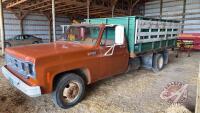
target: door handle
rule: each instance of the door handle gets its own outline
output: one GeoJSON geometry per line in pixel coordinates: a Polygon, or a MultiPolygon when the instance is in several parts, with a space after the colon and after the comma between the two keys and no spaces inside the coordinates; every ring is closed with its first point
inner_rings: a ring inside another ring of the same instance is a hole
{"type": "Polygon", "coordinates": [[[127,46],[123,45],[118,47],[122,48],[125,48],[127,46]]]}
{"type": "Polygon", "coordinates": [[[88,53],[88,56],[96,56],[97,52],[96,51],[92,51],[88,53]]]}

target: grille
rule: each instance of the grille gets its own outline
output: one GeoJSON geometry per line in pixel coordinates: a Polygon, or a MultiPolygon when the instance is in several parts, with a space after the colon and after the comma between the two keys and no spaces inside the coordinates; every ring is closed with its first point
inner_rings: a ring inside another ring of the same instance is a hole
{"type": "Polygon", "coordinates": [[[25,67],[25,63],[22,61],[18,59],[13,57],[14,56],[6,55],[5,54],[6,65],[13,70],[25,78],[28,78],[28,75],[26,74],[25,67]]]}

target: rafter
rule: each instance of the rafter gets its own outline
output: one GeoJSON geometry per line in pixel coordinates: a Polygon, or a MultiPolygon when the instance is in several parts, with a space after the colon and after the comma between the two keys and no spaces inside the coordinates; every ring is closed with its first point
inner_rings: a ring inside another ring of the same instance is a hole
{"type": "MultiPolygon", "coordinates": [[[[90,0],[91,3],[90,4],[89,9],[87,9],[87,0],[55,0],[55,4],[56,14],[63,14],[67,12],[70,14],[79,14],[79,12],[82,12],[81,16],[82,15],[86,16],[85,17],[89,14],[87,12],[89,11],[91,16],[96,15],[125,15],[129,14],[130,8],[131,5],[131,9],[135,7],[134,6],[141,0],[90,0]]],[[[30,12],[49,13],[51,12],[51,0],[8,0],[5,5],[6,5],[6,8],[16,10],[29,10],[30,12]]]]}
{"type": "Polygon", "coordinates": [[[29,0],[13,0],[13,1],[8,3],[6,7],[7,8],[11,8],[26,2],[29,0]]]}

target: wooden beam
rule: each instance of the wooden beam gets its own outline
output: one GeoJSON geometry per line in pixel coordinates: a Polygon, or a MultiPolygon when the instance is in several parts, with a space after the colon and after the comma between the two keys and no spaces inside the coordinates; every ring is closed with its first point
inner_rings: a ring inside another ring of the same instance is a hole
{"type": "MultiPolygon", "coordinates": [[[[43,4],[41,6],[35,6],[35,8],[31,8],[32,11],[34,11],[34,10],[42,10],[42,9],[48,9],[51,10],[51,6],[53,5],[49,3],[49,4],[46,4],[46,5],[43,4]],[[49,7],[49,8],[48,7],[49,7]]],[[[60,7],[60,4],[62,4],[63,2],[59,2],[59,1],[58,2],[55,2],[55,8],[57,6],[60,7]],[[58,5],[59,5],[59,6],[58,5]]],[[[70,4],[67,4],[70,5],[70,4]]],[[[61,5],[62,6],[62,5],[61,5]]]]}
{"type": "MultiPolygon", "coordinates": [[[[65,10],[63,9],[67,7],[68,8],[69,8],[75,4],[64,4],[54,7],[57,9],[62,9],[65,10]]],[[[51,11],[51,7],[48,7],[52,5],[50,3],[49,5],[41,7],[40,8],[39,10],[43,12],[50,11],[51,11]]],[[[57,3],[56,5],[58,5],[57,3]]]]}
{"type": "MultiPolygon", "coordinates": [[[[38,7],[37,6],[42,4],[43,5],[45,3],[49,3],[51,1],[49,0],[43,0],[42,2],[37,0],[36,3],[31,3],[31,5],[27,5],[27,6],[21,9],[26,10],[28,10],[34,7],[38,7]]],[[[51,6],[51,5],[50,4],[50,6],[51,6]]]]}
{"type": "Polygon", "coordinates": [[[27,2],[29,0],[15,0],[15,1],[8,3],[6,6],[7,9],[12,8],[23,3],[27,2]]]}
{"type": "MultiPolygon", "coordinates": [[[[66,10],[70,14],[74,13],[75,14],[77,13],[78,15],[81,11],[82,12],[85,14],[81,14],[89,18],[91,14],[92,16],[97,15],[101,15],[104,13],[102,12],[109,13],[105,15],[110,15],[110,13],[113,17],[115,12],[116,14],[117,15],[124,15],[128,13],[126,12],[128,11],[117,9],[121,7],[116,7],[116,4],[117,0],[111,0],[116,2],[114,6],[111,2],[112,1],[107,1],[101,0],[97,2],[95,2],[95,0],[92,2],[90,1],[92,0],[84,0],[86,1],[80,0],[55,0],[55,12],[60,14],[65,13],[66,15],[66,10]],[[89,4],[89,6],[88,8],[88,3],[91,3],[93,4],[89,4]],[[85,13],[86,11],[86,15],[85,13]],[[96,15],[95,13],[96,11],[96,15]]],[[[50,13],[52,9],[52,4],[51,0],[31,0],[25,3],[26,2],[19,2],[23,0],[15,0],[15,2],[18,1],[18,5],[13,6],[12,10],[14,8],[18,10],[18,7],[14,7],[16,6],[20,6],[21,3],[22,9],[23,10],[30,10],[30,12],[37,12],[35,11],[50,13]]]]}
{"type": "Polygon", "coordinates": [[[1,48],[2,55],[4,55],[5,49],[4,45],[5,37],[5,33],[4,20],[3,6],[2,0],[0,0],[0,27],[1,33],[0,31],[1,37],[1,46],[2,50],[1,48]]]}
{"type": "MultiPolygon", "coordinates": [[[[83,14],[87,13],[87,11],[85,7],[76,8],[78,7],[74,8],[71,8],[63,10],[64,9],[60,10],[56,10],[57,13],[68,12],[73,13],[77,13],[81,12],[82,14],[85,13],[83,14]],[[73,11],[73,9],[74,9],[74,10],[73,11]]],[[[90,8],[90,13],[94,13],[103,12],[107,13],[111,11],[107,10],[95,9],[90,8]]]]}
{"type": "MultiPolygon", "coordinates": [[[[112,11],[112,8],[101,5],[91,4],[92,7],[95,7],[101,9],[106,9],[112,11]]],[[[73,2],[77,5],[81,5],[85,4],[85,6],[88,5],[83,2],[74,1],[68,0],[61,0],[67,3],[69,2],[73,2]]],[[[125,15],[126,11],[117,9],[116,9],[114,10],[119,13],[124,13],[125,15]]]]}

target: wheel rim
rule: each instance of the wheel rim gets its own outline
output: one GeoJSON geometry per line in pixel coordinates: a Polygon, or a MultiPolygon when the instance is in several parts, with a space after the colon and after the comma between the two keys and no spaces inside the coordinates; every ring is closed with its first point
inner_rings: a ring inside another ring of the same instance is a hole
{"type": "Polygon", "coordinates": [[[77,99],[79,94],[80,88],[80,87],[79,83],[78,83],[74,81],[70,81],[65,87],[63,91],[63,98],[64,98],[66,102],[70,103],[77,99]]]}
{"type": "Polygon", "coordinates": [[[163,57],[160,57],[158,61],[158,66],[160,70],[163,66],[164,61],[163,57]]]}

